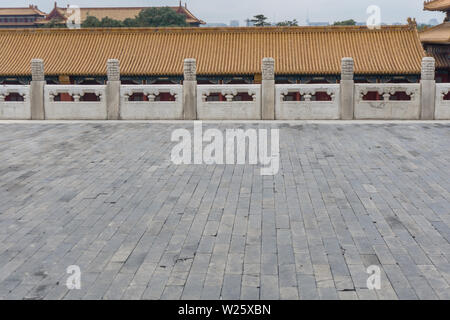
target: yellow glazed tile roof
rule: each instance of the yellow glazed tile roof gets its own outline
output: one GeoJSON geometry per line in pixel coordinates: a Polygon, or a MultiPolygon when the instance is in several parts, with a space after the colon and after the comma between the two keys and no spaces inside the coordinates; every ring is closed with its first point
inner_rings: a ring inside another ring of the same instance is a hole
{"type": "Polygon", "coordinates": [[[10,16],[19,15],[23,16],[27,15],[31,16],[32,15],[40,15],[45,16],[46,14],[38,9],[38,8],[34,6],[29,6],[31,7],[8,8],[0,8],[0,15],[3,16],[10,16]]]}
{"type": "Polygon", "coordinates": [[[436,68],[439,69],[450,69],[450,55],[449,53],[441,52],[435,52],[430,55],[435,58],[436,62],[436,68]]]}
{"type": "Polygon", "coordinates": [[[446,22],[444,23],[436,26],[419,33],[420,38],[422,42],[427,43],[445,44],[449,44],[450,46],[450,22],[446,22]]]}
{"type": "Polygon", "coordinates": [[[110,58],[120,59],[121,65],[121,73],[125,75],[181,75],[183,71],[183,59],[188,58],[197,58],[198,74],[207,75],[247,75],[261,73],[261,60],[265,57],[276,58],[276,74],[308,74],[313,75],[340,74],[342,57],[351,57],[355,58],[355,73],[360,74],[420,74],[421,60],[425,54],[416,29],[405,26],[391,26],[371,31],[365,27],[290,27],[238,28],[145,28],[123,29],[32,29],[0,30],[0,75],[30,75],[30,59],[37,58],[44,59],[46,75],[105,75],[106,61],[110,58]]]}
{"type": "Polygon", "coordinates": [[[450,10],[450,0],[430,0],[424,2],[424,8],[425,10],[434,11],[443,11],[450,10]]]}

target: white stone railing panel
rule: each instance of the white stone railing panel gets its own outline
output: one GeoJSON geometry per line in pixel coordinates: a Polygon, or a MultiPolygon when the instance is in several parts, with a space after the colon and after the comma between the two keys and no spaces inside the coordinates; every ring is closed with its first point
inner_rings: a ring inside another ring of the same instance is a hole
{"type": "Polygon", "coordinates": [[[174,120],[183,119],[183,90],[182,85],[122,85],[120,91],[121,106],[120,111],[121,119],[126,120],[174,120]],[[162,93],[168,93],[174,97],[176,101],[155,101],[156,97],[162,93]],[[141,93],[147,97],[149,101],[129,101],[129,97],[136,93],[141,93]]]}
{"type": "Polygon", "coordinates": [[[436,102],[435,115],[435,119],[440,120],[450,120],[450,100],[444,100],[444,97],[447,96],[450,92],[450,83],[438,83],[440,84],[436,84],[436,102]]]}
{"type": "Polygon", "coordinates": [[[0,85],[0,120],[27,120],[31,119],[31,113],[30,96],[29,98],[30,90],[30,85],[0,85]],[[17,94],[23,98],[23,101],[6,101],[7,97],[13,93],[17,94]]]}
{"type": "Polygon", "coordinates": [[[280,120],[332,120],[339,119],[340,84],[280,84],[276,85],[275,112],[275,119],[280,120]],[[322,92],[327,94],[331,97],[331,101],[313,101],[312,98],[315,94],[322,92]],[[285,101],[285,96],[293,93],[297,93],[303,96],[304,101],[285,101]]]}
{"type": "Polygon", "coordinates": [[[199,120],[256,120],[261,119],[261,85],[257,84],[249,84],[247,85],[199,85],[197,88],[197,115],[199,120]],[[252,97],[253,101],[234,101],[235,97],[240,93],[246,93],[252,97]],[[219,93],[225,97],[226,101],[208,101],[208,96],[219,93]]]}
{"type": "Polygon", "coordinates": [[[49,120],[104,120],[107,118],[106,95],[106,85],[46,85],[44,91],[44,98],[45,118],[49,120]],[[54,98],[61,93],[70,95],[74,101],[54,101],[54,98]],[[99,101],[80,101],[85,94],[92,93],[98,97],[99,101]]]}
{"type": "Polygon", "coordinates": [[[366,119],[407,120],[415,120],[420,118],[421,107],[420,104],[420,84],[355,84],[355,119],[366,119]],[[395,94],[397,92],[404,92],[410,96],[410,100],[390,100],[391,95],[395,94]],[[377,92],[381,96],[383,100],[363,100],[363,97],[369,92],[377,92]]]}

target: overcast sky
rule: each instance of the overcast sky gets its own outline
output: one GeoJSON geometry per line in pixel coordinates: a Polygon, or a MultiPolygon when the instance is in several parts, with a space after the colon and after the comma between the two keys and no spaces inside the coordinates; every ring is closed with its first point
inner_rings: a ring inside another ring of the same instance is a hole
{"type": "MultiPolygon", "coordinates": [[[[440,13],[423,11],[423,0],[183,0],[191,11],[199,18],[207,22],[221,22],[228,23],[232,20],[240,20],[242,25],[244,20],[258,13],[265,14],[272,21],[277,21],[297,19],[301,24],[305,23],[307,16],[312,22],[324,21],[331,22],[349,19],[354,19],[360,22],[365,22],[368,16],[365,12],[370,5],[378,5],[381,9],[382,23],[406,22],[407,17],[415,17],[418,22],[427,22],[433,18],[443,21],[444,15],[440,13]]],[[[57,5],[62,6],[69,4],[77,5],[81,7],[104,6],[145,6],[178,5],[179,0],[59,0],[57,5]]],[[[48,12],[54,5],[54,0],[0,0],[1,7],[12,7],[27,6],[31,3],[37,5],[42,10],[48,12]]]]}

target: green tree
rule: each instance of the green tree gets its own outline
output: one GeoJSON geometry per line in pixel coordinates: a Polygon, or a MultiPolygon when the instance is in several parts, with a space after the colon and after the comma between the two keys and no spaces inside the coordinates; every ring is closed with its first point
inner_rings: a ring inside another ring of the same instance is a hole
{"type": "Polygon", "coordinates": [[[136,27],[137,25],[136,19],[135,19],[128,18],[123,21],[123,26],[126,27],[136,27]]]}
{"type": "Polygon", "coordinates": [[[81,27],[84,28],[105,28],[118,27],[122,27],[124,26],[122,22],[121,21],[112,19],[108,17],[105,17],[100,20],[97,18],[93,16],[88,16],[82,24],[81,27]]]}
{"type": "Polygon", "coordinates": [[[266,21],[269,19],[262,14],[258,14],[260,15],[255,15],[253,19],[249,20],[254,24],[254,26],[262,27],[267,26],[271,26],[269,25],[271,24],[266,21]]]}
{"type": "Polygon", "coordinates": [[[123,27],[123,25],[122,21],[112,19],[108,17],[104,17],[100,22],[101,27],[123,27]]]}
{"type": "Polygon", "coordinates": [[[295,19],[291,21],[288,20],[277,23],[277,26],[298,26],[298,21],[295,19]]]}
{"type": "Polygon", "coordinates": [[[176,12],[172,9],[168,7],[153,7],[142,10],[136,18],[134,24],[131,20],[126,22],[132,26],[143,27],[183,27],[187,26],[186,20],[185,16],[176,12]]]}
{"type": "Polygon", "coordinates": [[[352,19],[349,20],[342,21],[338,21],[333,24],[336,26],[352,26],[356,25],[356,21],[352,19]]]}
{"type": "Polygon", "coordinates": [[[67,24],[62,21],[53,19],[51,21],[45,24],[40,25],[40,28],[67,28],[67,24]]]}
{"type": "Polygon", "coordinates": [[[101,27],[101,21],[97,18],[93,16],[88,16],[85,20],[81,25],[82,28],[97,28],[101,27]]]}

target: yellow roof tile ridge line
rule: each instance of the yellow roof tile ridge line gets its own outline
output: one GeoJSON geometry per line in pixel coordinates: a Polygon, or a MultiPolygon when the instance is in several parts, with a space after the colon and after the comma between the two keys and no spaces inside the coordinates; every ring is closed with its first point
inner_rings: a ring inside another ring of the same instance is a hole
{"type": "Polygon", "coordinates": [[[86,28],[76,29],[54,28],[40,28],[36,29],[22,28],[0,29],[0,33],[59,33],[142,33],[147,32],[152,33],[156,32],[167,33],[212,33],[219,32],[242,33],[273,33],[286,31],[297,32],[326,32],[353,31],[357,32],[362,31],[374,32],[405,31],[411,31],[410,25],[387,25],[382,27],[379,29],[371,29],[366,26],[305,26],[283,27],[274,26],[272,27],[189,27],[144,27],[122,28],[86,28]]]}
{"type": "Polygon", "coordinates": [[[439,29],[443,27],[443,26],[447,26],[448,24],[450,27],[450,21],[446,21],[448,22],[445,22],[441,24],[436,25],[423,30],[419,31],[419,33],[424,33],[435,29],[439,29]]]}
{"type": "Polygon", "coordinates": [[[442,2],[442,0],[425,0],[424,3],[424,5],[427,5],[435,3],[442,2]]]}

